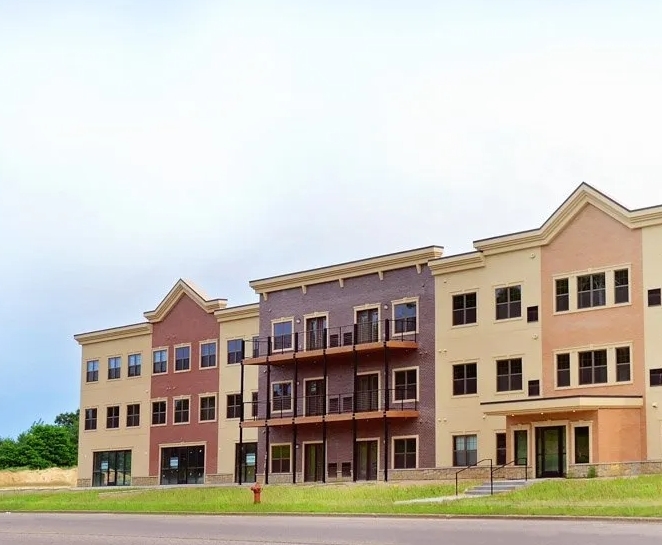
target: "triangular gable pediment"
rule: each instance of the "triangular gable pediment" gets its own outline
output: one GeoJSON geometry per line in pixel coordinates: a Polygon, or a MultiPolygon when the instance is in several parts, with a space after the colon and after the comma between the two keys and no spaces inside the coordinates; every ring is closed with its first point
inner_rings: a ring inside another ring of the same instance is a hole
{"type": "Polygon", "coordinates": [[[203,310],[207,313],[211,314],[218,310],[225,308],[227,304],[226,299],[209,299],[207,295],[189,282],[180,278],[170,291],[154,310],[143,313],[145,317],[151,323],[162,321],[182,297],[186,295],[198,305],[203,310]]]}
{"type": "Polygon", "coordinates": [[[555,237],[577,217],[586,206],[593,206],[630,229],[662,224],[662,206],[658,206],[634,210],[629,210],[616,201],[587,184],[583,182],[543,224],[540,228],[522,232],[491,238],[474,241],[474,248],[486,255],[494,254],[525,249],[549,244],[555,237]]]}

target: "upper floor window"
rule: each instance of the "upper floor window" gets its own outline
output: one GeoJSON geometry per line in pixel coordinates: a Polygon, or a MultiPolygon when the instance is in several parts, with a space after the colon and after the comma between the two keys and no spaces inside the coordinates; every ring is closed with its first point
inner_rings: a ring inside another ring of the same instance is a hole
{"type": "Polygon", "coordinates": [[[417,369],[408,369],[406,370],[399,370],[394,372],[395,392],[394,398],[396,401],[415,400],[417,399],[417,377],[418,373],[417,369]]]}
{"type": "Polygon", "coordinates": [[[190,369],[190,346],[175,347],[175,371],[185,371],[190,369]]]}
{"type": "Polygon", "coordinates": [[[453,364],[453,396],[476,394],[477,392],[477,363],[453,364]]]}
{"type": "Polygon", "coordinates": [[[91,360],[86,362],[86,382],[97,382],[99,379],[99,360],[91,360]]]}
{"type": "Polygon", "coordinates": [[[174,423],[189,423],[189,415],[190,401],[187,397],[182,399],[174,399],[174,423]]]}
{"type": "Polygon", "coordinates": [[[614,300],[615,304],[625,303],[629,302],[629,273],[628,269],[623,269],[614,271],[614,300]]]}
{"type": "Polygon", "coordinates": [[[216,396],[205,396],[200,398],[200,421],[212,421],[216,419],[216,396]]]}
{"type": "Polygon", "coordinates": [[[272,411],[276,412],[287,411],[292,411],[292,382],[278,382],[272,384],[272,411]]]}
{"type": "Polygon", "coordinates": [[[166,419],[167,405],[166,401],[156,401],[152,403],[152,425],[162,425],[166,424],[166,419]]]}
{"type": "Polygon", "coordinates": [[[657,368],[655,369],[651,369],[649,373],[649,378],[650,386],[662,386],[662,368],[657,368]]]}
{"type": "Polygon", "coordinates": [[[417,301],[409,301],[407,302],[393,304],[394,328],[395,334],[415,333],[417,330],[417,301]]]}
{"type": "Polygon", "coordinates": [[[570,354],[566,353],[562,354],[557,354],[556,359],[556,363],[557,387],[570,387],[570,354]]]}
{"type": "Polygon", "coordinates": [[[458,294],[453,296],[453,305],[452,326],[476,323],[477,319],[477,295],[474,291],[473,293],[458,294]]]}
{"type": "Polygon", "coordinates": [[[119,379],[121,376],[121,357],[112,357],[108,359],[108,379],[119,379]]]}
{"type": "Polygon", "coordinates": [[[517,391],[522,390],[522,358],[515,358],[513,359],[501,360],[497,361],[497,392],[512,391],[517,391]]]}
{"type": "Polygon", "coordinates": [[[243,344],[241,339],[233,339],[227,341],[227,364],[236,364],[242,362],[242,348],[243,344]]]}
{"type": "Polygon", "coordinates": [[[499,288],[495,289],[496,315],[496,319],[499,320],[521,317],[521,285],[499,288]]]}
{"type": "Polygon", "coordinates": [[[649,289],[647,293],[648,302],[648,306],[662,306],[662,289],[658,288],[653,289],[649,289]]]}
{"type": "Polygon", "coordinates": [[[107,417],[106,428],[109,429],[119,428],[120,408],[119,406],[111,406],[107,408],[107,417]]]}
{"type": "Polygon", "coordinates": [[[607,383],[607,350],[603,349],[591,351],[579,352],[579,385],[594,384],[598,384],[607,383]]]}
{"type": "Polygon", "coordinates": [[[84,430],[97,430],[97,408],[89,408],[85,410],[84,430]]]}
{"type": "Polygon", "coordinates": [[[600,273],[590,274],[577,277],[577,306],[579,309],[586,308],[597,307],[606,305],[606,280],[605,273],[600,273]]]}
{"type": "Polygon", "coordinates": [[[216,342],[209,342],[207,343],[202,343],[200,349],[201,353],[200,358],[200,368],[207,368],[216,367],[216,342]]]}
{"type": "Polygon", "coordinates": [[[276,322],[273,323],[273,350],[288,350],[292,348],[293,321],[289,320],[288,321],[276,322]]]}
{"type": "Polygon", "coordinates": [[[229,419],[240,418],[242,409],[243,402],[241,394],[227,394],[227,401],[226,418],[229,419]]]}
{"type": "Polygon", "coordinates": [[[161,349],[153,351],[153,374],[167,373],[167,349],[161,349]]]}
{"type": "Polygon", "coordinates": [[[128,404],[127,407],[127,427],[136,427],[140,425],[140,404],[128,404]]]}
{"type": "Polygon", "coordinates": [[[555,306],[556,312],[561,312],[569,310],[570,297],[569,290],[569,281],[566,277],[562,279],[557,279],[555,282],[555,306]]]}
{"type": "Polygon", "coordinates": [[[141,354],[132,354],[128,356],[128,377],[136,377],[141,375],[141,354]]]}
{"type": "Polygon", "coordinates": [[[624,347],[616,347],[616,380],[619,382],[629,382],[631,379],[631,366],[630,347],[626,346],[624,347]]]}

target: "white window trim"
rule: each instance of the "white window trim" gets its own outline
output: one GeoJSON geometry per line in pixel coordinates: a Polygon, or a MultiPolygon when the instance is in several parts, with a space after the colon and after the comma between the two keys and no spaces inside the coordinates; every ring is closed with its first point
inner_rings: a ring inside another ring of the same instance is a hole
{"type": "MultiPolygon", "coordinates": [[[[328,410],[328,379],[325,381],[323,376],[319,376],[317,377],[311,377],[303,379],[303,413],[302,417],[306,415],[307,403],[308,401],[306,391],[306,383],[311,381],[324,380],[324,384],[325,388],[324,397],[324,414],[326,414],[328,410]]],[[[314,415],[317,416],[323,416],[321,415],[314,415]]]]}
{"type": "Polygon", "coordinates": [[[144,361],[142,351],[132,352],[127,354],[127,379],[137,379],[142,377],[144,369],[144,361]],[[129,374],[129,370],[131,366],[130,363],[130,358],[133,356],[140,356],[140,374],[131,376],[129,374]]]}
{"type": "Polygon", "coordinates": [[[166,345],[161,347],[156,347],[152,349],[151,366],[150,371],[153,376],[167,375],[169,370],[169,349],[166,345]],[[156,352],[160,352],[165,350],[166,356],[166,371],[159,373],[154,373],[154,356],[156,352]]]}
{"type": "Polygon", "coordinates": [[[125,426],[128,429],[139,429],[143,427],[144,420],[144,416],[142,406],[142,402],[133,400],[135,401],[126,402],[126,406],[125,413],[126,411],[125,426]],[[138,426],[128,426],[128,407],[132,405],[139,405],[139,412],[138,414],[139,418],[139,422],[138,426]]]}
{"type": "Polygon", "coordinates": [[[406,403],[417,402],[420,400],[420,366],[409,366],[405,367],[392,369],[391,379],[392,389],[391,396],[391,400],[392,404],[406,403]],[[395,377],[396,373],[401,372],[407,371],[410,370],[416,370],[417,374],[416,375],[416,399],[411,399],[409,398],[401,400],[396,400],[395,395],[396,384],[395,377]]]}
{"type": "MultiPolygon", "coordinates": [[[[168,425],[168,400],[166,397],[150,399],[150,427],[163,427],[168,425]],[[165,422],[162,424],[153,424],[153,418],[154,410],[153,404],[159,402],[165,402],[165,422]]],[[[173,422],[174,420],[174,413],[173,415],[173,422]]],[[[173,406],[174,409],[174,403],[173,406]]]]}
{"type": "Polygon", "coordinates": [[[571,436],[567,442],[571,447],[570,451],[572,462],[570,465],[586,466],[592,464],[594,459],[593,454],[593,421],[577,421],[569,423],[571,429],[570,434],[571,436]],[[575,463],[575,427],[588,427],[589,431],[589,462],[585,463],[575,463]]]}
{"type": "MultiPolygon", "coordinates": [[[[381,459],[381,448],[382,438],[378,437],[370,437],[366,438],[357,438],[355,443],[368,442],[377,442],[377,480],[380,480],[380,471],[383,470],[383,463],[381,459]]],[[[358,470],[354,467],[355,463],[353,460],[352,465],[353,476],[355,473],[353,472],[358,470]]]]}
{"type": "Polygon", "coordinates": [[[293,316],[291,317],[283,317],[271,320],[271,349],[273,353],[280,353],[294,351],[295,332],[294,325],[295,321],[293,316]],[[288,323],[288,321],[291,325],[291,339],[290,348],[276,350],[275,345],[275,324],[288,323]]]}
{"type": "Polygon", "coordinates": [[[204,371],[210,369],[214,369],[218,368],[219,362],[219,348],[217,339],[208,339],[199,342],[199,347],[198,356],[199,354],[198,363],[198,369],[204,371]],[[202,356],[203,358],[202,349],[203,345],[214,344],[215,346],[215,365],[208,367],[202,367],[202,356]]]}
{"type": "Polygon", "coordinates": [[[420,466],[419,460],[420,452],[420,441],[418,435],[404,435],[400,436],[395,436],[391,438],[391,454],[390,467],[394,470],[398,471],[403,470],[418,469],[420,466]],[[405,439],[416,439],[416,464],[414,468],[395,468],[395,440],[402,440],[405,439]]]}
{"type": "Polygon", "coordinates": [[[83,433],[90,433],[95,432],[99,430],[99,405],[89,406],[83,408],[82,413],[82,426],[81,426],[83,433]],[[85,410],[96,409],[96,427],[93,429],[85,429],[85,423],[86,419],[85,410]]]}
{"type": "MultiPolygon", "coordinates": [[[[369,303],[367,304],[359,305],[353,307],[354,317],[354,324],[357,325],[358,323],[357,317],[359,312],[370,310],[377,309],[378,313],[377,328],[377,341],[375,342],[380,342],[382,339],[382,307],[381,303],[369,303]]],[[[354,343],[356,344],[358,340],[354,339],[354,343]]]]}
{"type": "Polygon", "coordinates": [[[273,414],[275,412],[279,414],[284,413],[288,413],[293,412],[293,405],[296,401],[294,398],[293,380],[279,380],[273,382],[269,385],[270,391],[271,418],[275,418],[273,414]],[[290,409],[275,410],[274,405],[273,386],[278,384],[290,384],[290,389],[291,393],[290,398],[290,409]]]}
{"type": "Polygon", "coordinates": [[[528,397],[528,383],[526,379],[525,368],[525,358],[524,354],[516,354],[512,355],[505,355],[494,357],[494,371],[495,375],[494,394],[496,396],[512,395],[526,393],[528,397]],[[498,361],[511,360],[514,359],[520,359],[522,368],[522,388],[518,390],[509,390],[499,391],[497,390],[498,374],[498,361]]]}
{"type": "Polygon", "coordinates": [[[514,322],[523,320],[527,311],[527,306],[524,301],[524,281],[522,280],[512,282],[492,285],[493,294],[492,301],[492,320],[494,324],[498,324],[514,322]],[[497,312],[496,291],[499,289],[509,288],[512,287],[520,287],[520,317],[512,317],[501,319],[497,319],[497,312]]]}
{"type": "Polygon", "coordinates": [[[172,425],[175,426],[190,424],[191,422],[192,405],[191,398],[190,394],[185,396],[181,396],[173,397],[172,404],[173,408],[172,412],[173,416],[173,421],[172,425]],[[175,422],[176,406],[176,401],[185,400],[185,399],[189,401],[188,408],[188,420],[184,422],[175,422]]]}
{"type": "MultiPolygon", "coordinates": [[[[235,396],[240,395],[242,402],[242,407],[244,402],[243,395],[238,391],[225,391],[225,397],[224,414],[226,415],[225,420],[228,421],[239,421],[241,416],[231,418],[227,418],[227,410],[229,406],[228,403],[228,396],[235,396]]],[[[218,411],[218,405],[217,407],[217,413],[218,411]]],[[[212,395],[211,393],[207,395],[212,395]]]]}
{"type": "Polygon", "coordinates": [[[307,323],[309,319],[325,318],[326,328],[326,346],[329,347],[329,336],[330,332],[329,323],[329,311],[325,312],[316,312],[308,314],[303,315],[303,319],[304,331],[303,335],[304,339],[303,346],[303,350],[306,351],[308,350],[307,343],[308,338],[307,333],[307,323]]]}
{"type": "Polygon", "coordinates": [[[269,465],[268,469],[270,474],[284,475],[291,474],[293,468],[292,459],[294,448],[292,443],[282,442],[284,443],[271,443],[269,446],[269,458],[268,463],[269,465]],[[283,446],[288,446],[290,450],[289,462],[290,470],[289,472],[272,472],[273,450],[274,447],[281,447],[283,446]]]}
{"type": "Polygon", "coordinates": [[[558,349],[553,351],[554,389],[562,391],[571,390],[577,390],[624,385],[630,385],[634,383],[634,374],[635,356],[634,343],[631,341],[622,341],[620,342],[614,342],[571,347],[563,349],[558,349]],[[579,384],[579,353],[587,351],[595,351],[598,350],[607,350],[607,382],[594,384],[579,384]],[[630,351],[630,381],[617,381],[616,362],[616,348],[629,347],[630,351]],[[570,386],[558,387],[557,362],[557,354],[570,354],[570,386]]]}
{"type": "Polygon", "coordinates": [[[180,373],[191,372],[193,365],[193,358],[192,347],[191,343],[182,343],[173,346],[173,373],[180,373]],[[180,370],[176,370],[177,354],[177,348],[186,348],[188,347],[189,351],[189,365],[188,369],[180,370]]]}
{"type": "Polygon", "coordinates": [[[410,335],[419,335],[420,311],[420,298],[416,296],[414,297],[407,297],[391,301],[391,328],[390,334],[392,340],[398,340],[394,338],[398,335],[398,337],[410,335]],[[415,330],[400,333],[396,333],[396,329],[395,306],[404,304],[411,303],[416,303],[416,326],[415,330]]]}
{"type": "Polygon", "coordinates": [[[219,405],[218,397],[217,393],[213,392],[208,392],[199,394],[198,395],[198,423],[212,423],[218,421],[219,405]],[[206,420],[201,420],[202,404],[202,398],[214,398],[215,402],[214,419],[206,420]]]}
{"type": "MultiPolygon", "coordinates": [[[[532,434],[532,427],[528,424],[519,424],[510,426],[510,445],[506,445],[510,447],[509,451],[507,448],[507,456],[510,452],[510,460],[506,460],[509,462],[515,459],[516,455],[515,446],[515,431],[525,431],[527,435],[527,450],[526,454],[527,460],[527,467],[533,467],[534,458],[532,456],[534,453],[532,442],[532,436],[535,441],[535,434],[532,434]]],[[[517,463],[514,464],[517,468],[517,463]]],[[[518,467],[524,467],[523,465],[518,467]]]]}
{"type": "Polygon", "coordinates": [[[465,360],[461,360],[449,362],[450,388],[451,399],[465,399],[475,397],[479,397],[480,393],[480,378],[479,374],[480,370],[480,359],[467,359],[465,360]],[[454,389],[454,375],[453,368],[457,365],[467,365],[469,364],[475,364],[477,377],[476,380],[476,393],[472,394],[462,394],[456,395],[453,393],[454,389]]]}
{"type": "Polygon", "coordinates": [[[478,286],[449,292],[450,300],[450,328],[453,329],[465,328],[478,326],[480,322],[480,302],[479,298],[480,290],[478,286]],[[459,295],[471,294],[475,292],[476,298],[476,322],[453,325],[453,297],[459,295]]]}
{"type": "Polygon", "coordinates": [[[114,355],[107,356],[107,371],[105,375],[105,379],[110,382],[121,380],[123,378],[122,367],[123,369],[122,356],[118,354],[114,355]],[[119,365],[118,369],[120,370],[120,377],[112,379],[108,377],[111,367],[110,366],[110,359],[119,359],[119,365]]]}

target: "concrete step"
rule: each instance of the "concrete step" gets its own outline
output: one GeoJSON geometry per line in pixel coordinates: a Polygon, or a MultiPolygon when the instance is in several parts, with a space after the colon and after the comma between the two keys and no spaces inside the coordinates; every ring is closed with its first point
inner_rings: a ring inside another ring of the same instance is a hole
{"type": "Polygon", "coordinates": [[[489,495],[493,492],[495,494],[508,492],[520,489],[529,485],[532,481],[516,480],[509,481],[500,480],[492,482],[492,485],[488,482],[470,489],[465,492],[466,495],[489,495]]]}

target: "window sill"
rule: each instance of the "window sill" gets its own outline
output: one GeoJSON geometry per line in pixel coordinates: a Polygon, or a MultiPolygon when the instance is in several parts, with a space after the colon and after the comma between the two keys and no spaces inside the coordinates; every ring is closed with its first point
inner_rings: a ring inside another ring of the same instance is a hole
{"type": "Polygon", "coordinates": [[[473,327],[477,327],[478,326],[478,322],[471,322],[473,323],[459,324],[455,325],[451,325],[451,329],[461,329],[473,327]]]}
{"type": "Polygon", "coordinates": [[[480,397],[478,393],[472,394],[474,393],[470,394],[460,394],[456,395],[454,394],[450,397],[454,399],[459,399],[476,398],[480,397]]]}
{"type": "Polygon", "coordinates": [[[191,370],[191,368],[187,368],[189,369],[175,370],[174,372],[175,374],[182,373],[190,372],[191,370]]]}
{"type": "Polygon", "coordinates": [[[216,417],[215,419],[207,420],[198,420],[198,423],[201,424],[213,423],[217,422],[217,421],[216,417]]]}
{"type": "Polygon", "coordinates": [[[217,366],[210,366],[202,367],[202,366],[198,368],[198,370],[203,371],[216,369],[219,367],[217,366]]]}
{"type": "MultiPolygon", "coordinates": [[[[522,389],[517,390],[496,391],[494,395],[498,396],[502,396],[519,394],[523,394],[526,392],[522,389]]],[[[536,396],[531,396],[534,397],[538,397],[536,396]]]]}
{"type": "Polygon", "coordinates": [[[185,421],[187,422],[173,422],[173,425],[176,426],[186,425],[190,424],[190,421],[185,421]]]}
{"type": "Polygon", "coordinates": [[[621,303],[617,304],[614,303],[606,305],[595,306],[583,308],[572,308],[568,310],[564,311],[554,311],[552,316],[561,315],[574,314],[579,313],[602,310],[632,306],[632,302],[625,303],[621,303]]]}
{"type": "Polygon", "coordinates": [[[163,427],[167,426],[167,423],[164,423],[160,424],[151,424],[150,427],[163,427]]]}
{"type": "Polygon", "coordinates": [[[522,321],[524,317],[520,316],[500,319],[497,318],[493,320],[494,325],[495,324],[508,323],[522,321]]]}

